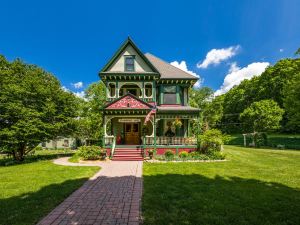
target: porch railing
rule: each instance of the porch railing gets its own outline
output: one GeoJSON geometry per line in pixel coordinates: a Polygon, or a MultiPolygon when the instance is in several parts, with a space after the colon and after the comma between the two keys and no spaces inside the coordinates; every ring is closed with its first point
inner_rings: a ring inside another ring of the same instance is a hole
{"type": "Polygon", "coordinates": [[[114,136],[110,136],[108,137],[104,137],[104,141],[105,145],[112,145],[114,141],[114,136]]]}
{"type": "MultiPolygon", "coordinates": [[[[156,145],[197,145],[197,141],[196,138],[192,137],[173,137],[159,136],[161,137],[156,137],[156,145]]],[[[154,145],[154,137],[145,137],[145,145],[154,145]]]]}

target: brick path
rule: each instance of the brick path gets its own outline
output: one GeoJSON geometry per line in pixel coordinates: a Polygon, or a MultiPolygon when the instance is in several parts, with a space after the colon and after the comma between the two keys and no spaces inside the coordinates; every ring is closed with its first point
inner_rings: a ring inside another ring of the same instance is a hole
{"type": "MultiPolygon", "coordinates": [[[[45,225],[86,224],[131,224],[129,225],[139,224],[140,220],[140,214],[142,190],[142,162],[133,161],[131,162],[118,162],[99,163],[102,168],[97,174],[88,181],[80,188],[72,194],[66,199],[48,215],[37,224],[41,225],[45,225]]],[[[77,164],[69,163],[64,159],[55,163],[58,164],[71,165],[75,165],[77,164]]]]}

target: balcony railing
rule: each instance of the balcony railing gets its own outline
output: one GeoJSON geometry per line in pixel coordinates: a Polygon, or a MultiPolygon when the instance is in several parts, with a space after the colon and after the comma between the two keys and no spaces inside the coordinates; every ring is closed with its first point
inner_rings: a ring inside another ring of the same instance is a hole
{"type": "MultiPolygon", "coordinates": [[[[197,145],[197,141],[196,138],[192,137],[170,137],[162,136],[160,137],[156,137],[156,145],[197,145]]],[[[154,137],[145,137],[144,142],[145,145],[154,145],[154,137]]]]}
{"type": "MultiPolygon", "coordinates": [[[[138,98],[146,102],[152,102],[155,100],[151,97],[152,98],[145,98],[147,97],[143,98],[140,97],[138,98]]],[[[113,101],[117,99],[116,97],[107,97],[107,101],[109,102],[113,101]]]]}

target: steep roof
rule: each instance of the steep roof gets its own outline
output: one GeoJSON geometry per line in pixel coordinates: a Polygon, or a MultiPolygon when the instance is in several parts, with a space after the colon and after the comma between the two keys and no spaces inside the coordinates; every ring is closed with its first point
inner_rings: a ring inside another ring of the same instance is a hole
{"type": "MultiPolygon", "coordinates": [[[[129,45],[131,45],[137,53],[147,64],[153,71],[153,73],[158,73],[157,69],[154,67],[148,59],[136,45],[129,36],[123,43],[106,65],[103,67],[99,74],[103,73],[110,73],[106,71],[113,63],[122,53],[126,48],[129,45]]],[[[129,72],[132,73],[141,73],[139,72],[129,72]]],[[[111,73],[115,73],[117,72],[113,72],[111,73]]]]}
{"type": "Polygon", "coordinates": [[[161,75],[160,79],[183,79],[198,80],[199,78],[178,68],[172,65],[153,55],[149,53],[146,53],[145,55],[146,57],[158,71],[160,74],[161,75]]]}

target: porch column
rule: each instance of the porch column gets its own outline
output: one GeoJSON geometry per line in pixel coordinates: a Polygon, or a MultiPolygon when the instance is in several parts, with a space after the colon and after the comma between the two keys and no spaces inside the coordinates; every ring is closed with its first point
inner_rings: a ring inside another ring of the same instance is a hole
{"type": "Polygon", "coordinates": [[[154,139],[154,148],[156,151],[156,115],[154,115],[153,120],[153,125],[154,139]]]}

